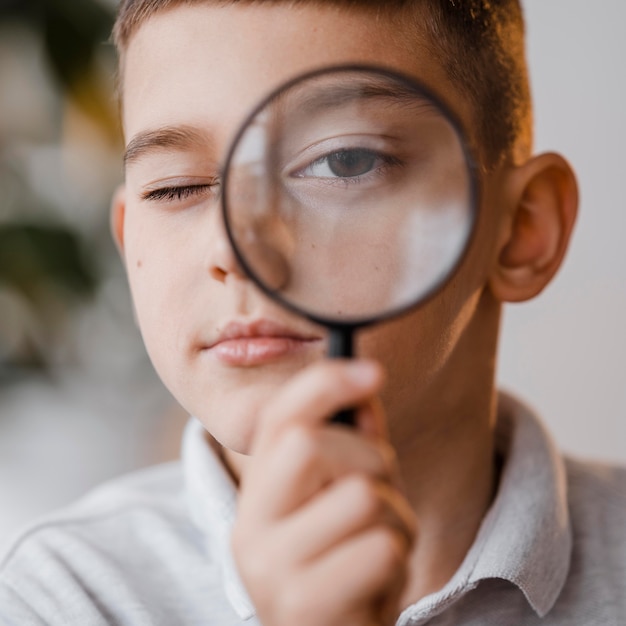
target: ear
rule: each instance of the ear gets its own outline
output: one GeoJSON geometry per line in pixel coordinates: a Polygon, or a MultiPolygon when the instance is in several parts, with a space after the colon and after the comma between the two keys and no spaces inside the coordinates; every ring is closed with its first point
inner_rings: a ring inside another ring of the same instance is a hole
{"type": "Polygon", "coordinates": [[[510,191],[508,205],[512,207],[507,219],[503,221],[497,260],[490,277],[490,287],[497,299],[503,302],[518,302],[530,299],[540,293],[549,283],[559,268],[567,249],[576,218],[578,206],[578,190],[574,172],[565,159],[558,154],[548,153],[533,158],[523,165],[512,170],[507,186],[510,191]]]}
{"type": "Polygon", "coordinates": [[[111,202],[110,215],[110,225],[114,241],[122,258],[124,258],[124,226],[126,203],[126,190],[124,185],[120,185],[115,191],[111,202]]]}

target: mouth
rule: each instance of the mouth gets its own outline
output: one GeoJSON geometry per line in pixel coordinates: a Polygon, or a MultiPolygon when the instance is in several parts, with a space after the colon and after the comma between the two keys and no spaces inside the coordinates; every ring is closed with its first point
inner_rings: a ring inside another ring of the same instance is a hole
{"type": "Polygon", "coordinates": [[[233,321],[227,324],[219,334],[216,340],[202,348],[209,355],[226,365],[238,367],[251,367],[270,363],[286,357],[297,355],[318,345],[323,340],[320,335],[305,333],[290,327],[267,320],[256,320],[251,322],[240,321],[233,321]]]}

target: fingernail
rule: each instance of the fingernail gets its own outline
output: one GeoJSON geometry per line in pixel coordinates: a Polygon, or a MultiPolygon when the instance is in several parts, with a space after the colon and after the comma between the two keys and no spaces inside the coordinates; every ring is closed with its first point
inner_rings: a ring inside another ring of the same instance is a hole
{"type": "Polygon", "coordinates": [[[376,382],[380,376],[379,367],[374,363],[366,361],[354,361],[349,364],[348,369],[348,374],[354,382],[361,386],[369,386],[376,382]]]}

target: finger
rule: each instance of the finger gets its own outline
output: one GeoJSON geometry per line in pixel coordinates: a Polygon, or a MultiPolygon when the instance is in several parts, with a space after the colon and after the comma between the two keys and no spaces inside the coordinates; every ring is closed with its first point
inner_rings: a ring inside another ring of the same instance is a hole
{"type": "Polygon", "coordinates": [[[257,522],[266,523],[282,518],[301,506],[319,491],[331,483],[350,474],[359,474],[381,481],[394,482],[397,474],[395,452],[389,443],[365,439],[354,430],[327,425],[321,428],[292,427],[277,438],[271,454],[263,457],[263,472],[248,471],[242,482],[241,513],[253,512],[257,522]]]}
{"type": "Polygon", "coordinates": [[[329,552],[322,558],[300,571],[300,584],[303,589],[318,590],[318,594],[323,593],[324,604],[331,607],[344,606],[347,615],[369,611],[378,614],[391,598],[398,598],[407,580],[408,560],[409,553],[403,537],[391,528],[383,526],[378,526],[356,536],[329,552]]]}
{"type": "Polygon", "coordinates": [[[371,527],[380,526],[387,526],[396,531],[405,541],[407,552],[415,542],[416,524],[414,513],[405,498],[387,483],[367,478],[361,475],[352,475],[334,483],[304,506],[299,509],[280,524],[280,537],[284,545],[289,547],[293,559],[303,563],[319,558],[324,553],[331,550],[341,543],[371,527]]]}
{"type": "Polygon", "coordinates": [[[370,360],[341,360],[337,359],[319,362],[295,375],[267,407],[263,411],[260,417],[260,429],[255,441],[253,455],[272,446],[273,441],[283,428],[297,424],[310,426],[323,424],[341,409],[362,405],[382,388],[383,374],[380,365],[370,360]]]}
{"type": "Polygon", "coordinates": [[[264,615],[278,614],[288,618],[285,623],[310,623],[313,615],[314,623],[333,624],[362,623],[382,625],[397,615],[398,602],[407,577],[407,565],[410,549],[405,532],[382,522],[350,537],[316,559],[302,560],[297,553],[299,545],[306,540],[306,535],[292,535],[281,523],[264,534],[262,541],[240,542],[241,537],[234,538],[233,547],[242,578],[254,594],[252,599],[264,615]],[[354,620],[342,621],[342,616],[354,620]],[[324,609],[328,609],[328,615],[324,615],[324,609]],[[314,605],[323,599],[319,606],[314,605]]]}
{"type": "Polygon", "coordinates": [[[383,408],[382,402],[377,395],[371,399],[369,403],[363,407],[358,416],[358,422],[359,430],[369,438],[389,440],[389,434],[385,412],[383,408]]]}

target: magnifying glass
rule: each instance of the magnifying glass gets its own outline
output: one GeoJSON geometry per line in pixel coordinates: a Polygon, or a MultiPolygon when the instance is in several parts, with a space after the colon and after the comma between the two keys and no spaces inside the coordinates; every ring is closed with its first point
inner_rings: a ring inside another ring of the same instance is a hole
{"type": "MultiPolygon", "coordinates": [[[[476,223],[478,200],[476,167],[458,121],[442,101],[425,86],[404,75],[376,67],[352,66],[323,69],[299,76],[275,90],[253,110],[239,130],[228,153],[223,179],[223,213],[227,234],[241,268],[260,289],[279,304],[329,329],[329,357],[352,357],[354,331],[405,312],[431,298],[454,273],[468,247],[476,223]]],[[[348,410],[335,417],[335,421],[350,423],[354,416],[348,410]]]]}

